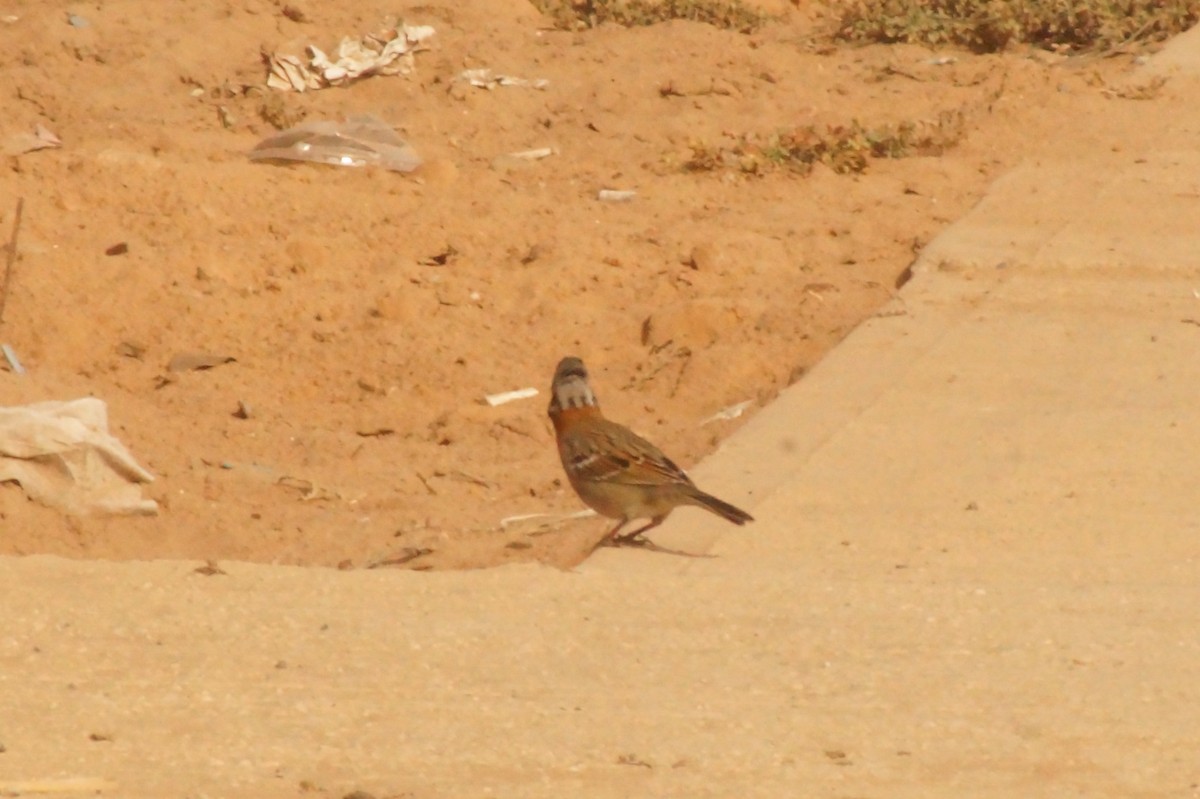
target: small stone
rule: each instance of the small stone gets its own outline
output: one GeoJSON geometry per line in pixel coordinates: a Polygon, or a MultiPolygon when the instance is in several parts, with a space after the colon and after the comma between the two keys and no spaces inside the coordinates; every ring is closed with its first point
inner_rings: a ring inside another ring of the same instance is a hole
{"type": "Polygon", "coordinates": [[[137,360],[142,360],[146,352],[146,346],[136,342],[122,341],[117,346],[117,354],[137,360]]]}
{"type": "Polygon", "coordinates": [[[708,242],[702,242],[694,246],[688,255],[685,264],[698,271],[711,272],[719,271],[727,262],[725,255],[718,247],[708,242]]]}
{"type": "Polygon", "coordinates": [[[308,15],[303,6],[295,3],[290,3],[283,6],[281,10],[282,15],[293,22],[300,23],[308,22],[308,15]]]}

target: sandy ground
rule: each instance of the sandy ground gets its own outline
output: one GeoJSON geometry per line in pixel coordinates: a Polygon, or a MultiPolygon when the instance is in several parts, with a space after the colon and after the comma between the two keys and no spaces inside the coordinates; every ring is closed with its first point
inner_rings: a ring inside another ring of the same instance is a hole
{"type": "Polygon", "coordinates": [[[1200,605],[1194,491],[1200,424],[1195,402],[1198,81],[1153,87],[1127,56],[1076,61],[1022,53],[933,64],[924,49],[826,47],[819,10],[803,7],[751,37],[681,23],[642,30],[549,31],[527,6],[484,2],[398,10],[440,31],[413,74],[286,98],[266,115],[317,118],[369,111],[394,122],[428,162],[416,175],[248,164],[244,152],[274,129],[259,116],[260,49],[363,32],[398,8],[364,3],[291,5],[307,19],[272,3],[188,4],[114,1],[91,5],[0,4],[0,144],[41,122],[62,138],[64,148],[3,157],[0,234],[25,197],[21,254],[0,333],[31,370],[24,378],[0,370],[0,403],[94,394],[108,401],[116,432],[157,475],[155,519],[65,519],[0,485],[0,794],[252,799],[547,797],[1197,797],[1196,670],[1200,605]],[[567,570],[604,526],[586,519],[545,535],[497,524],[508,514],[573,512],[580,505],[562,484],[543,410],[551,369],[566,351],[589,359],[604,406],[690,465],[722,443],[695,476],[759,518],[737,530],[704,513],[676,514],[656,539],[713,555],[691,559],[613,548],[567,570]],[[805,125],[930,119],[961,111],[968,135],[944,155],[874,162],[863,176],[681,172],[689,143],[805,125]],[[552,81],[546,89],[471,90],[453,78],[473,65],[552,81]],[[303,568],[370,562],[416,549],[432,550],[406,565],[436,569],[538,560],[471,572],[303,568]],[[176,352],[228,353],[236,362],[162,380],[176,352]],[[533,385],[542,396],[494,409],[479,403],[483,393],[533,385]],[[756,412],[733,422],[700,423],[721,408],[752,397],[756,412]],[[497,155],[542,145],[558,153],[524,168],[497,155]],[[599,204],[597,188],[636,188],[632,204],[599,204]],[[937,234],[899,298],[893,288],[921,245],[937,234]]]}
{"type": "Polygon", "coordinates": [[[359,567],[422,550],[409,567],[450,568],[535,560],[566,566],[576,562],[605,527],[598,519],[567,523],[548,536],[534,523],[501,530],[500,519],[519,514],[572,512],[581,507],[561,478],[544,410],[547,384],[557,358],[573,352],[589,360],[605,410],[652,438],[685,466],[700,458],[892,296],[916,249],[971,207],[994,176],[1055,142],[1060,114],[1086,106],[1135,121],[1138,105],[1103,91],[1131,65],[1128,56],[1070,63],[1049,55],[955,56],[948,64],[923,48],[830,46],[826,12],[802,4],[752,36],[689,23],[571,33],[553,30],[527,3],[492,0],[401,8],[369,0],[322,5],[247,0],[199,4],[134,0],[67,5],[9,0],[2,25],[0,139],[44,125],[62,139],[63,148],[6,156],[0,180],[0,228],[8,234],[17,197],[26,199],[19,257],[1,332],[30,369],[27,377],[0,370],[0,403],[94,395],[107,401],[115,432],[159,479],[147,490],[163,507],[155,519],[67,519],[27,501],[17,485],[0,485],[1,552],[99,558],[208,558],[359,567]],[[961,113],[967,135],[944,155],[873,161],[863,175],[684,171],[691,147],[815,125],[923,122],[961,113]],[[261,52],[366,33],[395,13],[438,30],[431,50],[417,54],[415,72],[302,95],[264,93],[261,52]],[[245,154],[278,120],[323,119],[370,112],[394,124],[427,162],[417,173],[249,163],[245,154]],[[469,66],[550,81],[547,88],[474,89],[455,79],[469,66]],[[166,373],[171,357],[196,350],[237,359],[207,372],[166,373]],[[495,409],[482,404],[484,394],[530,386],[542,395],[495,409]],[[612,205],[595,199],[601,188],[635,189],[633,202],[612,205]],[[703,421],[744,399],[754,405],[739,421],[703,421]],[[550,158],[522,165],[503,154],[553,146],[550,158]]]}

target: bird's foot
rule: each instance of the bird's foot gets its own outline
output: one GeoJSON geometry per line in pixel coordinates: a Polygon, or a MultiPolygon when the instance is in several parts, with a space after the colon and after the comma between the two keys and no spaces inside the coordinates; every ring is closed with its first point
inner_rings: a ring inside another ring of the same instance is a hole
{"type": "Polygon", "coordinates": [[[717,556],[709,553],[695,553],[662,546],[645,537],[640,531],[633,533],[604,539],[597,547],[636,548],[663,554],[697,558],[713,558],[717,556]]]}

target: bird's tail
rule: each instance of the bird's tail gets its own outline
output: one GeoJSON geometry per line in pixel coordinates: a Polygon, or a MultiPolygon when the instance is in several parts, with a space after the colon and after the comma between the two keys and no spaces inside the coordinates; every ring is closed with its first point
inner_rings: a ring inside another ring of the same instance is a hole
{"type": "Polygon", "coordinates": [[[737,525],[743,525],[749,521],[754,521],[753,517],[748,513],[728,503],[702,491],[697,490],[690,496],[694,503],[716,514],[737,525]]]}

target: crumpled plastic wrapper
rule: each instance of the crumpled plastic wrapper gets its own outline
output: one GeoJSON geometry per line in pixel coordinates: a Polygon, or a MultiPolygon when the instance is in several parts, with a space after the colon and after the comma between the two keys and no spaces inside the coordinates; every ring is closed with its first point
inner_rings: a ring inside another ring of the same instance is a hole
{"type": "Polygon", "coordinates": [[[411,172],[422,163],[414,148],[397,135],[391,126],[372,115],[359,115],[340,121],[325,120],[305,122],[260,141],[247,155],[251,160],[273,162],[303,161],[340,166],[380,166],[397,172],[411,172]]]}
{"type": "Polygon", "coordinates": [[[0,144],[0,150],[5,155],[18,155],[43,149],[61,148],[62,142],[59,137],[42,124],[38,122],[32,132],[25,132],[8,135],[0,144]]]}
{"type": "Polygon", "coordinates": [[[0,482],[16,481],[33,500],[75,515],[94,513],[152,515],[158,512],[157,502],[142,497],[141,484],[153,481],[153,475],[140,466],[123,444],[108,433],[106,404],[101,400],[89,397],[67,401],[49,401],[22,406],[0,407],[0,482]]]}
{"type": "Polygon", "coordinates": [[[487,68],[466,69],[458,77],[473,86],[490,90],[500,87],[518,87],[544,90],[549,84],[549,80],[541,78],[537,79],[527,79],[501,74],[497,74],[487,68]]]}
{"type": "Polygon", "coordinates": [[[360,38],[346,37],[342,39],[332,57],[313,45],[307,46],[308,59],[284,53],[274,53],[267,56],[268,75],[266,83],[271,88],[282,91],[304,91],[344,85],[367,76],[408,74],[414,67],[414,53],[428,48],[425,42],[435,34],[432,26],[414,26],[402,25],[379,33],[368,34],[360,38]]]}

